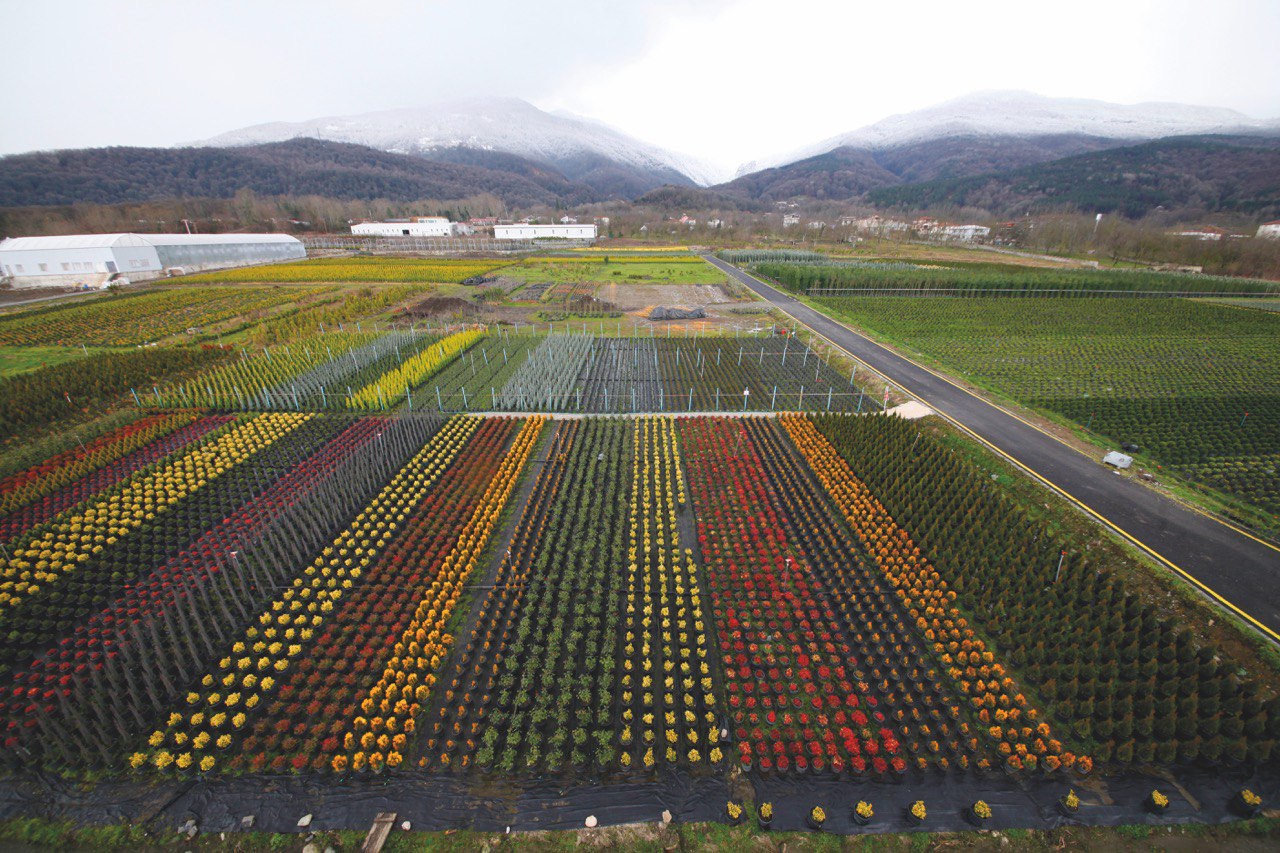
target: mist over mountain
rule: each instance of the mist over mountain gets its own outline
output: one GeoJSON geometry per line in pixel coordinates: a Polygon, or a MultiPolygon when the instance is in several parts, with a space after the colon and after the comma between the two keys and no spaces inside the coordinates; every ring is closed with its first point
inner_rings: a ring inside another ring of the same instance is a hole
{"type": "Polygon", "coordinates": [[[936,206],[972,206],[1003,212],[1058,206],[1120,211],[1135,217],[1157,207],[1267,211],[1273,151],[1264,141],[1280,138],[1280,121],[1260,121],[1231,110],[1175,104],[1120,105],[1088,100],[1048,98],[1021,92],[985,92],[889,118],[776,158],[771,165],[707,187],[719,173],[698,161],[644,143],[603,124],[580,116],[548,113],[516,98],[481,98],[421,108],[258,125],[221,134],[195,146],[168,148],[117,147],[29,153],[0,158],[0,206],[66,205],[81,202],[109,204],[189,197],[229,198],[242,188],[273,196],[313,195],[342,200],[454,200],[488,193],[515,209],[540,205],[562,207],[617,199],[664,207],[761,209],[781,200],[852,201],[914,209],[936,206]]]}
{"type": "Polygon", "coordinates": [[[719,193],[754,200],[852,200],[917,209],[941,206],[976,206],[1005,214],[1033,207],[1073,207],[1138,216],[1164,205],[1216,211],[1228,203],[1240,210],[1268,209],[1266,170],[1270,162],[1266,141],[1280,137],[1280,122],[1257,120],[1231,110],[1175,104],[1116,105],[1097,101],[1046,98],[1017,91],[976,94],[920,111],[896,116],[781,157],[775,165],[749,172],[715,188],[719,193]],[[1197,188],[1198,170],[1208,168],[1221,183],[1235,167],[1240,171],[1237,190],[1197,188]],[[1217,140],[1187,145],[1188,138],[1217,140]],[[1141,145],[1163,139],[1169,144],[1141,145]],[[1058,170],[1050,165],[1071,161],[1058,170]]]}
{"type": "Polygon", "coordinates": [[[620,198],[666,184],[710,184],[723,175],[715,169],[695,159],[644,143],[604,124],[580,117],[546,112],[518,98],[476,98],[420,107],[314,119],[300,122],[276,122],[229,131],[198,143],[203,146],[233,147],[308,138],[357,144],[386,151],[450,161],[460,157],[479,157],[478,151],[506,154],[545,164],[573,180],[596,186],[603,195],[610,189],[620,198]]]}
{"type": "Polygon", "coordinates": [[[507,154],[500,163],[435,162],[416,156],[383,152],[364,146],[302,138],[283,142],[230,148],[142,148],[122,147],[29,153],[0,158],[0,206],[68,205],[81,202],[111,204],[186,197],[229,198],[242,189],[269,196],[318,196],[346,200],[386,199],[396,201],[460,199],[488,192],[513,207],[584,203],[598,199],[597,191],[546,167],[507,154]]]}
{"type": "Polygon", "coordinates": [[[1048,97],[1022,91],[981,91],[917,111],[890,116],[867,126],[796,149],[789,153],[746,163],[738,169],[738,176],[801,161],[841,148],[878,151],[949,138],[1093,138],[1117,144],[1173,136],[1209,134],[1280,133],[1280,120],[1261,121],[1230,109],[1171,103],[1117,104],[1096,100],[1048,97]]]}

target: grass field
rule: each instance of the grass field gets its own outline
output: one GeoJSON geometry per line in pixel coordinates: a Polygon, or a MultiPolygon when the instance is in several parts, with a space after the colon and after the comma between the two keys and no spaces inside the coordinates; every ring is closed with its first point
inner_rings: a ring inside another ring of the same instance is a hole
{"type": "Polygon", "coordinates": [[[1184,476],[1253,503],[1274,516],[1280,512],[1280,315],[1178,299],[908,299],[885,297],[817,300],[851,321],[932,358],[977,383],[1023,402],[1064,416],[1115,442],[1138,443],[1150,459],[1184,476]]]}
{"type": "Polygon", "coordinates": [[[502,275],[534,282],[624,282],[632,284],[715,284],[724,280],[723,274],[697,257],[672,255],[659,257],[609,256],[607,264],[604,258],[586,257],[566,257],[529,259],[515,266],[503,268],[502,275]]]}
{"type": "MultiPolygon", "coordinates": [[[[84,356],[87,352],[79,347],[67,346],[42,346],[38,347],[0,347],[0,378],[70,361],[84,356]]],[[[99,352],[99,349],[89,349],[88,354],[99,352]]]]}
{"type": "Polygon", "coordinates": [[[414,283],[457,283],[471,277],[488,273],[503,266],[507,262],[494,260],[420,259],[384,257],[352,257],[348,258],[327,258],[215,272],[183,277],[177,281],[184,284],[231,282],[295,283],[310,282],[391,282],[414,283]]]}

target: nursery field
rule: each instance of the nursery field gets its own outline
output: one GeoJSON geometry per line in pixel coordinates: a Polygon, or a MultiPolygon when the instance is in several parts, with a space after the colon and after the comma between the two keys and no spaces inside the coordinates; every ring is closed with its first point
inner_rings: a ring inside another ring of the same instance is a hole
{"type": "Polygon", "coordinates": [[[333,282],[459,283],[470,277],[486,274],[504,266],[508,262],[499,260],[446,259],[442,258],[424,259],[385,257],[345,257],[341,258],[324,258],[199,274],[182,277],[179,281],[184,284],[246,282],[288,283],[333,282]]]}
{"type": "MultiPolygon", "coordinates": [[[[982,807],[1024,815],[1035,797],[1070,814],[1095,801],[1095,776],[1107,774],[1109,816],[1197,808],[1253,810],[1244,788],[1280,797],[1273,756],[1280,723],[1276,673],[1210,647],[1135,591],[1071,535],[1037,520],[915,421],[844,415],[576,417],[210,411],[171,407],[143,415],[88,444],[0,480],[0,730],[1,788],[37,771],[161,788],[190,777],[276,780],[296,775],[335,804],[370,779],[389,792],[435,790],[456,802],[548,779],[595,779],[621,803],[647,789],[713,791],[694,813],[733,822],[741,816],[742,783],[754,788],[758,820],[848,832],[861,822],[852,802],[904,810],[906,789],[944,826],[957,808],[982,824],[982,807]],[[1164,782],[1132,775],[1145,766],[1160,766],[1164,782]]],[[[442,827],[471,825],[468,810],[421,818],[442,827]]],[[[505,346],[536,348],[553,339],[510,339],[505,346]]]]}
{"type": "Polygon", "coordinates": [[[85,303],[59,305],[0,317],[0,346],[91,346],[116,347],[143,344],[164,339],[186,331],[237,319],[247,322],[273,308],[295,305],[325,294],[325,289],[217,288],[184,289],[177,288],[101,298],[85,303]]]}
{"type": "Polygon", "coordinates": [[[841,298],[819,300],[845,318],[934,359],[969,379],[1029,405],[1061,415],[1115,443],[1131,442],[1141,446],[1143,455],[1169,470],[1261,508],[1272,517],[1280,516],[1280,315],[1186,300],[1058,299],[1054,300],[841,298]]]}
{"type": "Polygon", "coordinates": [[[521,334],[475,326],[453,326],[429,332],[417,326],[388,332],[331,331],[292,343],[240,351],[180,382],[138,391],[141,404],[160,408],[198,406],[227,411],[260,410],[315,411],[530,411],[587,413],[797,411],[872,411],[882,405],[869,375],[844,377],[808,346],[787,338],[767,336],[717,337],[617,337],[565,332],[521,334]]]}
{"type": "Polygon", "coordinates": [[[753,271],[776,281],[786,290],[815,297],[897,295],[902,296],[1031,297],[1093,296],[1098,297],[1149,295],[1153,296],[1280,295],[1280,284],[1262,280],[1192,275],[1135,270],[1034,269],[997,263],[934,264],[852,260],[834,263],[814,253],[791,251],[740,251],[723,253],[721,257],[733,263],[750,264],[753,271]]]}

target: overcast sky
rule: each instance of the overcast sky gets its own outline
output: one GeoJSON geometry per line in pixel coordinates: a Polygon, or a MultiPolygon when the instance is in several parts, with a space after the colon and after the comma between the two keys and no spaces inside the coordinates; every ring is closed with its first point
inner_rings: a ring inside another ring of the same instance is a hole
{"type": "Polygon", "coordinates": [[[602,120],[639,138],[728,167],[799,147],[886,117],[983,89],[1015,89],[1125,103],[1169,101],[1234,108],[1256,118],[1280,118],[1280,3],[1276,0],[1073,0],[1069,3],[1005,2],[811,2],[804,0],[693,0],[642,2],[595,0],[300,2],[282,0],[21,2],[0,0],[0,153],[107,145],[173,145],[256,123],[362,112],[479,95],[509,95],[602,120]]]}

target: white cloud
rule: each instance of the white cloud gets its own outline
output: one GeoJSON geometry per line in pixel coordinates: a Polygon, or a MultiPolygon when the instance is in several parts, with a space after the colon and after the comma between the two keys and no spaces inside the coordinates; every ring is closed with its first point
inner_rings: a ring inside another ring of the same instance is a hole
{"type": "Polygon", "coordinates": [[[551,100],[672,148],[687,150],[728,165],[785,151],[868,124],[888,115],[909,111],[982,89],[1022,89],[1053,96],[1093,98],[1125,103],[1159,100],[1228,106],[1256,116],[1280,116],[1280,52],[1273,47],[1280,34],[1280,4],[1265,2],[1216,3],[1078,0],[1069,4],[916,2],[905,4],[746,0],[713,10],[672,16],[638,61],[604,68],[589,80],[564,85],[551,100]]]}

